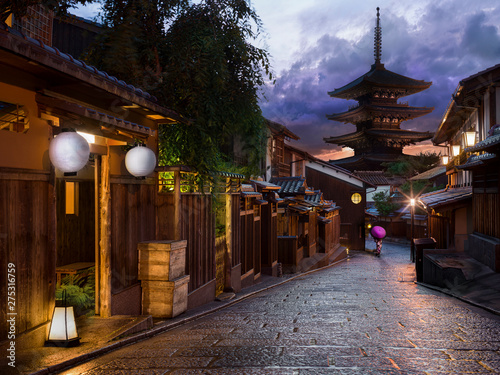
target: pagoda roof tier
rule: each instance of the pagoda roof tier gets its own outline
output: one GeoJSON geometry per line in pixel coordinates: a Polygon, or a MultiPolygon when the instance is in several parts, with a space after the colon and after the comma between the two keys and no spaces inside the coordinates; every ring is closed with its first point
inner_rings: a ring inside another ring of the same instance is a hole
{"type": "Polygon", "coordinates": [[[395,143],[402,145],[407,145],[433,138],[434,133],[430,132],[420,132],[398,129],[364,129],[364,130],[334,137],[324,138],[324,142],[333,144],[344,145],[356,149],[358,144],[377,140],[382,142],[395,143]]]}
{"type": "Polygon", "coordinates": [[[435,107],[411,107],[405,104],[395,105],[390,106],[370,104],[365,104],[341,113],[332,114],[327,116],[328,119],[346,123],[350,123],[355,124],[371,120],[383,118],[397,119],[400,122],[416,118],[427,114],[433,111],[435,107]]]}
{"type": "Polygon", "coordinates": [[[384,68],[384,64],[376,63],[371,66],[370,71],[344,86],[327,93],[332,97],[346,99],[355,99],[382,89],[391,90],[397,90],[398,97],[402,97],[414,94],[422,91],[430,87],[432,83],[421,80],[413,79],[393,72],[384,68]]]}
{"type": "Polygon", "coordinates": [[[341,159],[333,160],[328,161],[334,165],[341,167],[353,172],[358,170],[369,171],[380,171],[384,169],[381,165],[383,163],[391,162],[395,161],[397,157],[393,154],[366,154],[362,155],[358,155],[341,159]]]}

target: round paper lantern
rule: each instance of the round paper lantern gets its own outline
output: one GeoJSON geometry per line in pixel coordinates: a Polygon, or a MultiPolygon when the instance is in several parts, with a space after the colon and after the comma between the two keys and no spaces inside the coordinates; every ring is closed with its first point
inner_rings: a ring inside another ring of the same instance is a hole
{"type": "Polygon", "coordinates": [[[378,239],[382,239],[386,236],[386,232],[384,228],[379,226],[375,226],[371,228],[370,233],[373,237],[378,239]]]}
{"type": "Polygon", "coordinates": [[[86,164],[89,158],[90,152],[90,148],[86,139],[74,131],[66,130],[62,130],[64,131],[51,140],[49,147],[49,157],[53,165],[58,169],[65,173],[75,173],[83,168],[86,164]]]}
{"type": "Polygon", "coordinates": [[[126,167],[130,174],[136,177],[143,177],[148,175],[152,173],[156,166],[156,158],[155,154],[152,150],[148,148],[143,145],[138,145],[127,152],[125,159],[125,163],[126,167]]]}

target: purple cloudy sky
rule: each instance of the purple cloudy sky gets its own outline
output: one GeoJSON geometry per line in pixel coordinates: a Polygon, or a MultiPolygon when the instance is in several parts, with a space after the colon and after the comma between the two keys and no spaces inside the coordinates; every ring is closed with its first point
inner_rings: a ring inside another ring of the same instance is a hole
{"type": "MultiPolygon", "coordinates": [[[[355,126],[327,120],[325,115],[345,111],[353,102],[330,98],[327,93],[346,84],[368,71],[373,63],[373,31],[376,19],[376,7],[380,7],[382,34],[382,62],[388,70],[420,80],[433,81],[429,90],[401,99],[413,106],[436,107],[432,113],[417,119],[403,123],[402,129],[421,131],[435,131],[456,87],[460,80],[496,64],[500,63],[500,2],[496,0],[422,0],[418,1],[360,0],[251,0],[252,5],[263,21],[266,33],[257,44],[264,47],[271,53],[276,85],[264,87],[261,105],[265,117],[285,125],[302,139],[291,144],[326,160],[347,156],[348,152],[335,145],[326,144],[322,138],[353,132],[355,126]]],[[[417,153],[428,149],[432,143],[428,141],[405,149],[405,153],[417,153]]],[[[75,12],[84,17],[91,17],[95,12],[96,8],[75,12]]]]}

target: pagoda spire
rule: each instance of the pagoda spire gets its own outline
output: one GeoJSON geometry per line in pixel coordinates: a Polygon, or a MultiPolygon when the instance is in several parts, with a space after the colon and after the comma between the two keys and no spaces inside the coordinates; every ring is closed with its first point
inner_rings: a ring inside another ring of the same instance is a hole
{"type": "Polygon", "coordinates": [[[377,18],[375,30],[374,43],[374,48],[375,64],[378,65],[381,63],[382,37],[382,31],[380,25],[380,15],[379,11],[380,9],[381,8],[377,7],[377,18]]]}

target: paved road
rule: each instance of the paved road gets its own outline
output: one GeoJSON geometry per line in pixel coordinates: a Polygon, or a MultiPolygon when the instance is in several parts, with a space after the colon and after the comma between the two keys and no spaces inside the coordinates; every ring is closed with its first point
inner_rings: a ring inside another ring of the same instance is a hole
{"type": "Polygon", "coordinates": [[[351,259],[338,265],[305,275],[210,315],[147,340],[122,349],[65,372],[65,374],[340,374],[387,374],[500,373],[500,317],[447,296],[414,284],[408,247],[384,243],[381,259],[365,252],[354,253],[351,259]]]}

